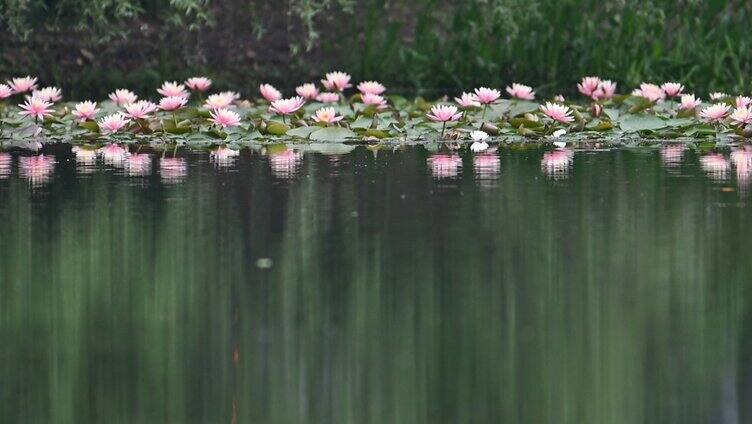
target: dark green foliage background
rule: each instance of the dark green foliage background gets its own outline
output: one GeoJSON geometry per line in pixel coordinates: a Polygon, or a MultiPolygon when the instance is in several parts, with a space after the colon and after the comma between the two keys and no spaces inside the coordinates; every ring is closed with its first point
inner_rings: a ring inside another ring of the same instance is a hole
{"type": "Polygon", "coordinates": [[[440,94],[483,84],[502,86],[514,80],[535,86],[547,94],[570,90],[581,75],[596,74],[619,81],[623,90],[642,81],[680,80],[701,94],[717,90],[748,92],[752,50],[747,34],[752,13],[752,1],[659,0],[645,1],[593,0],[471,0],[467,1],[305,0],[272,1],[220,0],[61,0],[0,0],[0,78],[29,73],[39,75],[44,83],[61,85],[72,97],[101,96],[116,86],[128,86],[144,93],[165,79],[179,79],[195,74],[210,74],[220,88],[231,87],[249,95],[260,81],[269,81],[288,89],[333,68],[350,71],[355,79],[375,78],[404,93],[440,94]]]}

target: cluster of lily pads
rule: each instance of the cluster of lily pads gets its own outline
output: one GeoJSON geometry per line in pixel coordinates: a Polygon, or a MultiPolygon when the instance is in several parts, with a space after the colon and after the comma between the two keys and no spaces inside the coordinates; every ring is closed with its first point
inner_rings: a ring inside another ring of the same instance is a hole
{"type": "Polygon", "coordinates": [[[440,140],[472,142],[472,150],[479,151],[487,148],[488,142],[532,140],[553,142],[559,145],[606,138],[613,143],[629,140],[663,140],[711,138],[715,141],[745,139],[752,136],[752,98],[712,92],[707,103],[685,91],[683,84],[670,82],[661,84],[644,83],[629,94],[616,94],[616,83],[596,77],[586,77],[576,86],[582,97],[571,101],[560,95],[539,102],[532,87],[516,83],[507,86],[504,94],[496,88],[480,87],[453,98],[445,97],[433,101],[388,94],[385,86],[375,81],[362,82],[353,87],[349,74],[331,71],[319,84],[309,83],[297,87],[294,95],[287,97],[268,83],[260,85],[258,95],[247,99],[232,91],[209,93],[213,82],[205,77],[191,78],[184,82],[166,82],[155,91],[160,97],[153,102],[125,89],[115,90],[106,101],[62,102],[62,91],[55,87],[39,88],[35,77],[14,78],[0,85],[0,140],[147,143],[205,145],[247,141],[260,142],[417,143],[440,140]]]}

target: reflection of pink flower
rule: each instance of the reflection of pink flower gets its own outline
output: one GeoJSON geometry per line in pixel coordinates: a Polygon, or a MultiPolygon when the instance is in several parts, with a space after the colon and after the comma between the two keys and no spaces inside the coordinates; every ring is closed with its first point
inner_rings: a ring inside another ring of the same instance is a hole
{"type": "Polygon", "coordinates": [[[7,179],[10,175],[12,171],[12,158],[11,154],[4,152],[0,152],[0,179],[7,179]]]}
{"type": "Polygon", "coordinates": [[[684,153],[686,146],[682,144],[667,144],[662,146],[660,152],[663,164],[668,168],[676,167],[681,163],[684,153]]]}
{"type": "Polygon", "coordinates": [[[116,143],[110,143],[100,148],[97,152],[103,157],[105,163],[116,165],[122,164],[128,155],[128,150],[122,147],[116,143]]]}
{"type": "Polygon", "coordinates": [[[92,149],[79,146],[73,146],[72,151],[76,157],[77,163],[85,165],[92,165],[96,163],[97,154],[97,150],[92,149]]]}
{"type": "Polygon", "coordinates": [[[272,173],[276,178],[293,178],[297,173],[299,166],[302,161],[302,155],[292,149],[288,148],[281,152],[269,154],[269,161],[272,173]]]}
{"type": "Polygon", "coordinates": [[[45,184],[51,179],[51,175],[54,169],[55,160],[51,157],[43,155],[39,155],[37,156],[23,156],[19,157],[19,164],[21,176],[29,181],[33,187],[45,184]]]}
{"type": "Polygon", "coordinates": [[[752,174],[752,148],[746,145],[744,148],[736,149],[731,153],[731,160],[735,166],[737,182],[740,187],[746,189],[749,185],[752,174]]]}
{"type": "Polygon", "coordinates": [[[160,159],[160,172],[161,180],[166,183],[175,183],[182,182],[187,175],[187,163],[184,157],[170,157],[160,159]]]}
{"type": "Polygon", "coordinates": [[[558,149],[544,153],[541,163],[541,169],[547,176],[556,179],[568,176],[569,170],[573,162],[574,152],[567,149],[558,149]]]}
{"type": "Polygon", "coordinates": [[[476,154],[473,158],[473,163],[476,177],[481,179],[498,176],[500,169],[500,158],[496,152],[487,152],[489,153],[476,154]]]}
{"type": "Polygon", "coordinates": [[[149,154],[141,153],[128,155],[125,165],[129,176],[145,176],[149,174],[151,170],[151,158],[149,154]]]}
{"type": "Polygon", "coordinates": [[[460,170],[462,165],[462,160],[458,154],[435,154],[428,157],[428,162],[431,168],[432,173],[435,178],[452,178],[458,176],[460,170]]]}
{"type": "Polygon", "coordinates": [[[729,166],[729,162],[722,154],[716,153],[710,153],[700,158],[700,163],[702,168],[712,180],[726,180],[729,166]]]}
{"type": "Polygon", "coordinates": [[[233,163],[234,160],[239,156],[240,152],[223,146],[219,146],[214,150],[210,154],[210,161],[214,163],[219,166],[227,166],[233,163]]]}

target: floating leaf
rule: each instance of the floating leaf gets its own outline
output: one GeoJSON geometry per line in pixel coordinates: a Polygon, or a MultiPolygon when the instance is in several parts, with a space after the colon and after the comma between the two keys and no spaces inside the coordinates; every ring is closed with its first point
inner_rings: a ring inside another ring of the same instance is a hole
{"type": "Polygon", "coordinates": [[[287,135],[292,136],[303,138],[308,138],[311,133],[320,129],[322,127],[312,126],[308,126],[304,127],[300,127],[291,129],[286,132],[287,135]]]}
{"type": "Polygon", "coordinates": [[[358,137],[356,136],[358,135],[349,129],[341,127],[325,127],[327,128],[322,128],[315,131],[310,134],[309,138],[314,141],[335,142],[340,142],[350,138],[358,137]]]}
{"type": "Polygon", "coordinates": [[[654,130],[664,128],[666,127],[666,122],[658,117],[651,115],[627,115],[618,120],[621,130],[632,132],[647,130],[654,130]]]}

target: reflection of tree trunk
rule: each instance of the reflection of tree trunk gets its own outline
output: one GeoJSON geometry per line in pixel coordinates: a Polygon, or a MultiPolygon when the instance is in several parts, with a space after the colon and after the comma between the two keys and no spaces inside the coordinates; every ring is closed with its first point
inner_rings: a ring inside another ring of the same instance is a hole
{"type": "Polygon", "coordinates": [[[736,358],[732,358],[723,373],[721,384],[721,393],[722,423],[735,424],[739,424],[739,403],[737,386],[738,382],[738,370],[736,358]]]}
{"type": "MultiPolygon", "coordinates": [[[[739,336],[739,344],[738,356],[736,361],[737,367],[736,374],[738,377],[737,388],[736,411],[737,422],[742,423],[752,422],[752,413],[749,405],[752,405],[752,307],[748,298],[745,303],[740,335],[739,336]]],[[[724,399],[724,409],[726,401],[728,400],[724,399]]],[[[727,422],[733,423],[736,421],[728,421],[727,422]]]]}

